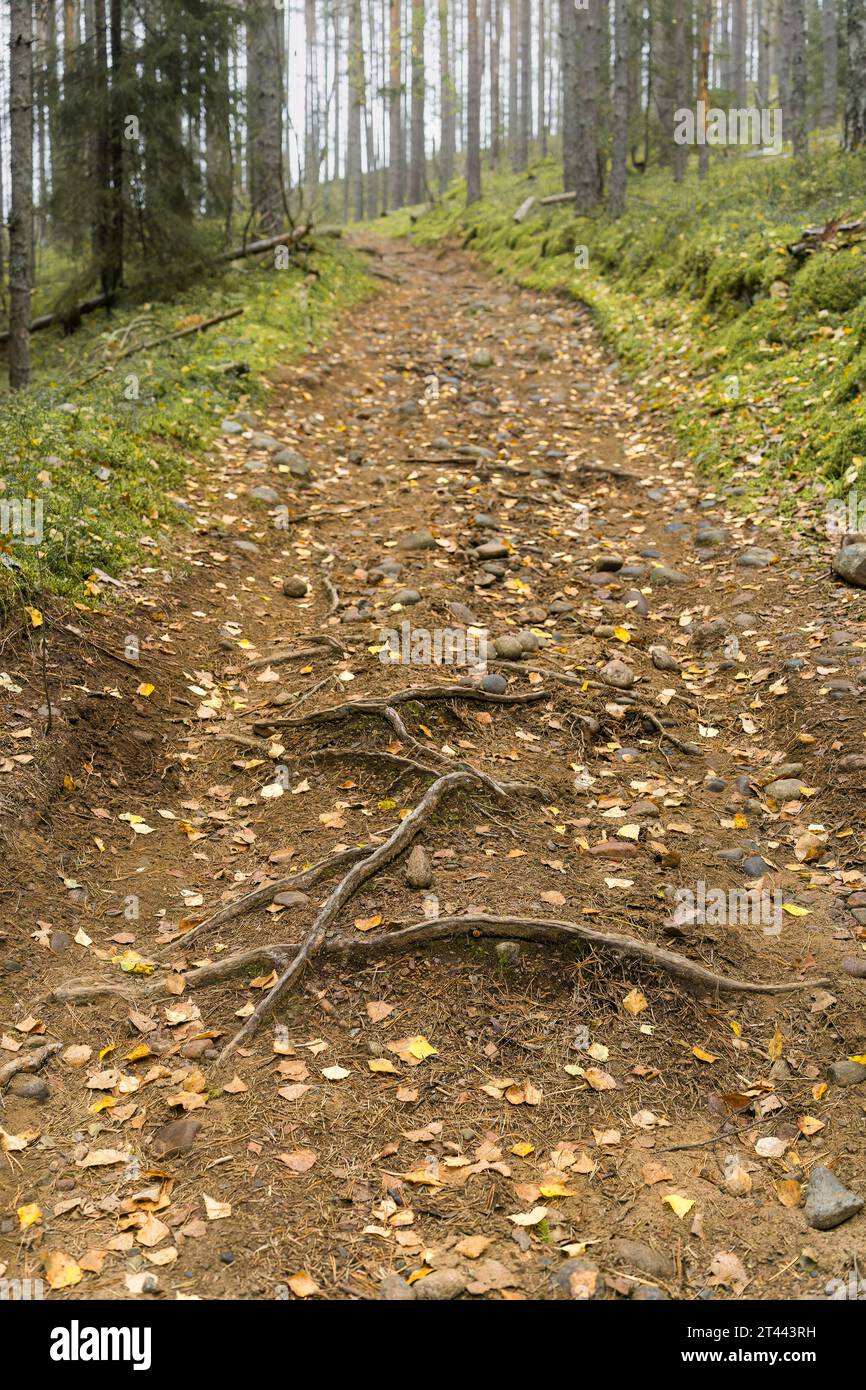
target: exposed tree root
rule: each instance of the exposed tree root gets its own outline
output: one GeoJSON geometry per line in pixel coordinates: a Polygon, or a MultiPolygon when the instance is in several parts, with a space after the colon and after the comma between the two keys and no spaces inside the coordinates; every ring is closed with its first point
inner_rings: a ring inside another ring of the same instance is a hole
{"type": "Polygon", "coordinates": [[[0,1087],[6,1086],[15,1074],[23,1072],[36,1072],[49,1058],[60,1050],[63,1046],[63,1042],[53,1042],[36,1049],[29,1050],[17,1056],[0,1068],[0,1087]]]}
{"type": "Polygon", "coordinates": [[[301,891],[313,886],[323,878],[371,853],[371,845],[347,849],[327,858],[305,871],[261,886],[227,904],[211,916],[184,933],[176,939],[184,948],[192,941],[205,933],[254,909],[271,903],[278,893],[288,891],[301,891]]]}
{"type": "Polygon", "coordinates": [[[276,666],[297,660],[324,656],[329,650],[333,656],[344,656],[347,650],[337,639],[327,636],[305,635],[305,640],[315,644],[291,651],[280,651],[258,657],[248,663],[248,669],[256,670],[276,666]]]}
{"type": "Polygon", "coordinates": [[[359,714],[377,714],[396,705],[416,701],[451,700],[458,699],[502,705],[531,703],[548,698],[547,691],[533,691],[499,695],[491,694],[473,686],[449,685],[411,688],[395,692],[386,697],[351,700],[326,709],[295,717],[257,720],[254,725],[256,730],[274,727],[297,727],[344,721],[359,714]]]}
{"type": "Polygon", "coordinates": [[[282,995],[321,948],[331,925],[339,912],[364,882],[397,857],[409,846],[425,822],[431,818],[443,800],[455,792],[483,785],[491,787],[500,797],[505,798],[515,790],[514,784],[498,784],[476,773],[465,771],[454,771],[441,776],[429,787],[416,807],[397,827],[386,841],[361,861],[354,864],[336,886],[320,910],[292,961],[283,971],[273,988],[219,1055],[221,1063],[241,1044],[255,1033],[266,1015],[271,1012],[282,995]]]}

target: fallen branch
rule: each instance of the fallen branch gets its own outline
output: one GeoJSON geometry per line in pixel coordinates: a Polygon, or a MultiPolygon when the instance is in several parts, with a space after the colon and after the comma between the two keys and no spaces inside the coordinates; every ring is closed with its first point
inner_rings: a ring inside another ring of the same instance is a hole
{"type": "Polygon", "coordinates": [[[119,362],[145,350],[151,349],[171,341],[199,333],[227,320],[235,318],[244,312],[243,307],[237,307],[196,324],[161,336],[131,347],[118,354],[114,359],[78,382],[71,389],[79,389],[100,376],[112,370],[119,362]]]}

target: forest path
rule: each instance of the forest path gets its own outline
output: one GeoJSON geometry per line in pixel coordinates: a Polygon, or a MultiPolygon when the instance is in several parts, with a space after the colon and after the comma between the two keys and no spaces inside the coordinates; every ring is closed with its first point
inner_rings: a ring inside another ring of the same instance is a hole
{"type": "MultiPolygon", "coordinates": [[[[12,873],[4,893],[3,1064],[46,1038],[92,1050],[12,1081],[0,1121],[14,1141],[0,1185],[0,1267],[37,1276],[53,1251],[71,1259],[70,1297],[268,1297],[322,1292],[330,1297],[597,1296],[814,1296],[850,1270],[866,1215],[822,1233],[807,1226],[799,1183],[820,1163],[863,1192],[863,1088],[828,1069],[866,1051],[863,985],[842,963],[863,960],[863,595],[831,581],[823,552],[784,536],[771,504],[746,519],[692,472],[601,347],[582,308],[495,280],[461,252],[363,240],[382,293],[350,314],[325,349],[276,375],[269,411],[226,435],[187,484],[194,531],[176,542],[188,576],[143,568],[99,639],[118,652],[126,632],[141,636],[140,671],[52,638],[53,737],[37,747],[42,803],[2,826],[12,873]],[[483,787],[448,801],[418,837],[430,856],[428,887],[411,887],[399,859],[360,887],[333,932],[355,939],[440,915],[481,912],[561,919],[630,934],[747,980],[830,980],[787,996],[694,996],[665,973],[610,955],[469,939],[351,964],[321,957],[260,1031],[221,1068],[216,1055],[273,982],[268,952],[239,975],[196,990],[184,972],[266,942],[301,941],[336,878],[183,941],[178,925],[348,846],[385,840],[431,780],[374,752],[541,785],[546,795],[495,801],[483,787]],[[271,721],[459,677],[420,665],[443,632],[469,626],[520,642],[525,656],[487,671],[530,704],[423,701],[399,706],[406,736],[375,718],[283,728],[271,721]],[[749,887],[781,895],[763,922],[672,909],[675,888],[714,894],[749,887]],[[62,999],[73,976],[121,986],[127,997],[62,999]],[[406,621],[415,665],[382,664],[382,648],[406,621]],[[16,1209],[31,1202],[42,1216],[23,1228],[16,1209]],[[391,1276],[433,1269],[410,1288],[391,1276]]],[[[41,687],[22,666],[19,714],[41,687]]]]}

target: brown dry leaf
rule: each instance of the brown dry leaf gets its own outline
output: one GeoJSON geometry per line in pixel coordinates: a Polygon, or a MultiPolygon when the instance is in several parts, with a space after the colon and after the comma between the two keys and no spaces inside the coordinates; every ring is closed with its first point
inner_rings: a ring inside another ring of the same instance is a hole
{"type": "Polygon", "coordinates": [[[610,1073],[600,1068],[588,1068],[584,1070],[584,1076],[587,1081],[594,1091],[605,1091],[617,1088],[617,1083],[610,1073]]]}
{"type": "Polygon", "coordinates": [[[566,902],[565,896],[560,892],[556,890],[551,890],[540,893],[540,899],[548,904],[559,907],[564,906],[566,902]]]}
{"type": "Polygon", "coordinates": [[[465,1237],[454,1246],[457,1253],[473,1260],[478,1258],[485,1252],[492,1242],[490,1238],[479,1235],[465,1237]]]}
{"type": "Polygon", "coordinates": [[[737,1155],[728,1155],[724,1161],[723,1172],[725,1184],[730,1192],[736,1196],[744,1196],[751,1193],[753,1184],[750,1174],[737,1155]]]}
{"type": "Polygon", "coordinates": [[[232,1213],[232,1208],[231,1203],[223,1203],[203,1193],[202,1198],[205,1208],[207,1219],[213,1221],[230,1217],[232,1213]]]}
{"type": "Polygon", "coordinates": [[[354,927],[361,932],[367,932],[381,925],[383,919],[381,914],[376,914],[367,918],[359,918],[354,920],[354,927]]]}
{"type": "Polygon", "coordinates": [[[389,1074],[400,1075],[399,1070],[390,1059],[382,1058],[377,1058],[368,1060],[368,1069],[372,1072],[378,1074],[389,1074]]]}
{"type": "Polygon", "coordinates": [[[307,1171],[314,1166],[318,1158],[317,1152],[309,1148],[300,1148],[289,1152],[284,1152],[277,1154],[277,1158],[293,1172],[302,1173],[307,1171]]]}
{"type": "Polygon", "coordinates": [[[223,1090],[230,1094],[238,1094],[248,1091],[247,1085],[243,1082],[239,1076],[235,1075],[232,1079],[224,1085],[223,1090]]]}
{"type": "Polygon", "coordinates": [[[137,1232],[136,1239],[139,1244],[148,1247],[153,1247],[170,1234],[170,1228],[154,1215],[150,1214],[147,1219],[137,1232]]]}
{"type": "Polygon", "coordinates": [[[788,1208],[795,1208],[800,1205],[802,1198],[802,1184],[794,1178],[779,1179],[775,1184],[775,1189],[780,1202],[784,1206],[788,1208]]]}
{"type": "Polygon", "coordinates": [[[642,1166],[641,1171],[645,1185],[651,1186],[658,1182],[672,1180],[674,1176],[671,1170],[662,1164],[656,1161],[650,1161],[642,1166]]]}
{"type": "Polygon", "coordinates": [[[382,1021],[394,1012],[395,1006],[382,1001],[374,1000],[366,1003],[366,1011],[368,1016],[373,1023],[378,1023],[382,1021]]]}
{"type": "Polygon", "coordinates": [[[279,1089],[277,1093],[281,1098],[291,1102],[299,1099],[307,1092],[311,1089],[310,1085],[302,1083],[296,1083],[279,1089]]]}
{"type": "Polygon", "coordinates": [[[714,1254],[706,1282],[710,1286],[721,1286],[730,1287],[738,1297],[742,1295],[743,1291],[749,1282],[749,1277],[738,1257],[733,1252],[721,1251],[714,1254]]]}

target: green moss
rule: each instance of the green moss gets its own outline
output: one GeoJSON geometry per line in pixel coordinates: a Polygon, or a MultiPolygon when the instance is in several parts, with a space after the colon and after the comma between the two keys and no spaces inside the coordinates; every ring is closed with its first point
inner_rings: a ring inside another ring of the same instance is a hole
{"type": "Polygon", "coordinates": [[[590,306],[600,331],[638,382],[647,405],[664,413],[701,469],[746,485],[742,505],[751,506],[748,493],[777,488],[780,512],[793,505],[790,479],[813,481],[833,490],[848,486],[866,456],[866,416],[859,382],[866,380],[866,284],[863,260],[857,251],[823,248],[801,263],[786,250],[801,239],[803,226],[821,224],[862,204],[866,190],[866,155],[842,155],[828,142],[805,170],[789,159],[753,160],[735,157],[714,160],[706,179],[698,179],[694,164],[680,186],[661,170],[630,177],[626,215],[612,223],[603,210],[579,219],[568,205],[536,206],[522,224],[514,225],[513,212],[530,192],[539,198],[562,189],[557,157],[536,163],[526,174],[488,177],[483,200],[467,209],[454,190],[415,224],[411,234],[421,242],[473,237],[469,245],[497,271],[532,289],[567,291],[590,306]],[[576,246],[588,248],[589,268],[575,269],[576,246]]]}
{"type": "Polygon", "coordinates": [[[190,464],[209,444],[242,394],[261,402],[267,394],[260,375],[273,365],[294,359],[325,336],[338,310],[372,291],[358,258],[337,244],[315,255],[316,279],[308,278],[302,268],[276,270],[273,265],[231,270],[181,297],[86,319],[80,333],[66,339],[49,330],[33,337],[34,383],[30,390],[4,399],[0,407],[4,450],[0,505],[6,504],[5,533],[0,533],[0,603],[45,589],[80,598],[88,593],[88,577],[97,567],[115,576],[131,563],[158,563],[171,555],[171,530],[187,517],[177,503],[177,491],[190,464]],[[211,330],[133,356],[79,390],[75,385],[104,362],[134,320],[148,319],[135,336],[151,340],[174,330],[193,314],[208,318],[240,306],[243,314],[211,330]],[[15,517],[35,519],[37,502],[42,506],[42,541],[29,545],[15,517]]]}

